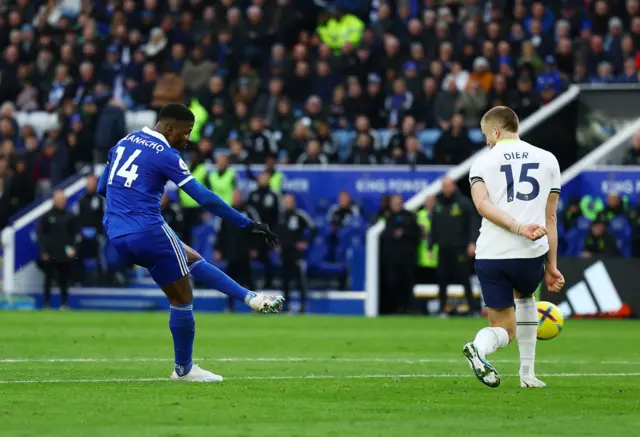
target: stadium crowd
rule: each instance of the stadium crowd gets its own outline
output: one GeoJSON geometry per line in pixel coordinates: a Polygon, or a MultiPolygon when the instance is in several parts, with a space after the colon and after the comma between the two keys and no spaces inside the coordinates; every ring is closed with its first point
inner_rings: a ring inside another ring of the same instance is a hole
{"type": "MultiPolygon", "coordinates": [[[[222,153],[229,164],[276,164],[325,165],[330,163],[418,165],[429,164],[458,164],[483,144],[476,127],[484,110],[497,105],[511,105],[522,120],[553,99],[572,83],[637,83],[640,61],[640,5],[638,0],[560,0],[554,1],[484,0],[222,0],[211,2],[200,0],[11,0],[0,5],[0,193],[0,228],[24,207],[88,164],[103,163],[108,149],[127,133],[126,112],[158,109],[168,102],[185,102],[197,116],[188,158],[192,171],[206,163],[210,169],[222,153]],[[18,114],[38,111],[58,114],[57,127],[42,132],[42,127],[18,123],[18,114]]],[[[181,199],[177,207],[190,224],[201,220],[181,199]]],[[[637,162],[637,144],[628,161],[637,162]]]]}

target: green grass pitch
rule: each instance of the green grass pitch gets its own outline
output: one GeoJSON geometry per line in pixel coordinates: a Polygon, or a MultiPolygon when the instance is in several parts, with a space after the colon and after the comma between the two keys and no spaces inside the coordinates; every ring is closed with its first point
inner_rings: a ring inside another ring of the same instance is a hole
{"type": "Polygon", "coordinates": [[[516,343],[491,357],[503,377],[500,388],[490,389],[476,381],[461,354],[461,348],[486,322],[482,319],[383,318],[307,317],[197,314],[196,362],[226,378],[222,384],[186,384],[167,381],[172,368],[172,346],[165,313],[45,312],[1,312],[0,317],[0,437],[35,436],[96,437],[345,436],[522,436],[629,436],[640,428],[640,323],[632,321],[567,321],[564,332],[555,340],[538,343],[537,373],[550,387],[544,391],[519,389],[516,343]]]}

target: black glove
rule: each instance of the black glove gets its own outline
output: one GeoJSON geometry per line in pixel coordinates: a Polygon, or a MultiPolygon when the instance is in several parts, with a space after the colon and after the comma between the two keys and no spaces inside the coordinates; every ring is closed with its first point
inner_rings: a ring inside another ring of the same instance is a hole
{"type": "Polygon", "coordinates": [[[249,226],[250,232],[254,234],[258,234],[264,237],[266,243],[271,249],[279,245],[279,240],[277,235],[271,231],[268,225],[264,223],[258,222],[252,222],[249,226]]]}

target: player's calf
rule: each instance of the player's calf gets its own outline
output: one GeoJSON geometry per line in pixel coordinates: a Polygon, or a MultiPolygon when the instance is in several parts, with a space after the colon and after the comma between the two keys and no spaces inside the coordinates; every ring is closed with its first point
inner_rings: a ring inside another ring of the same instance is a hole
{"type": "Polygon", "coordinates": [[[242,301],[255,311],[275,313],[279,312],[284,301],[283,296],[271,296],[260,293],[253,292],[243,287],[219,269],[201,258],[189,265],[191,274],[196,281],[207,285],[222,292],[235,299],[242,301]]]}

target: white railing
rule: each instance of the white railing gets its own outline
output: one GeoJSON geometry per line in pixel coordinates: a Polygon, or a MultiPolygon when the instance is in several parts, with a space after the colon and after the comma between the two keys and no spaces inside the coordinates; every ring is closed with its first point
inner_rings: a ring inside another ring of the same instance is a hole
{"type": "MultiPolygon", "coordinates": [[[[379,310],[379,296],[380,286],[379,282],[380,236],[384,228],[384,223],[377,223],[368,230],[366,238],[366,263],[365,286],[366,292],[365,315],[369,317],[377,317],[379,310]]],[[[523,135],[553,115],[575,99],[580,94],[580,86],[572,85],[568,90],[524,120],[520,126],[520,131],[523,135]]],[[[407,201],[405,207],[409,210],[416,210],[423,205],[427,198],[440,193],[443,177],[439,179],[407,201]]],[[[472,163],[483,153],[487,153],[485,148],[449,171],[446,175],[457,181],[469,173],[472,163]]]]}

